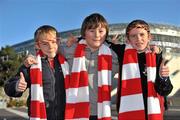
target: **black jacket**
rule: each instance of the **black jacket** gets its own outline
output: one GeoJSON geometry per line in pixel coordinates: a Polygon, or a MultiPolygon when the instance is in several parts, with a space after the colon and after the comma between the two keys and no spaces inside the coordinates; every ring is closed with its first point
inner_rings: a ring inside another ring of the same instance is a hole
{"type": "MultiPolygon", "coordinates": [[[[156,54],[157,73],[156,74],[155,86],[154,86],[157,93],[162,96],[166,96],[172,91],[173,87],[169,78],[165,81],[161,79],[161,77],[159,75],[159,70],[162,59],[162,53],[160,54],[156,54]]],[[[117,100],[117,111],[119,110],[120,100],[121,87],[121,83],[122,77],[121,79],[122,70],[123,60],[124,56],[125,44],[119,45],[121,44],[116,44],[108,43],[112,45],[110,46],[116,53],[118,57],[119,65],[119,74],[120,78],[118,83],[117,100]]],[[[140,72],[141,80],[143,95],[145,109],[146,115],[146,120],[147,118],[147,86],[147,76],[144,74],[146,61],[145,53],[141,53],[139,54],[138,55],[139,66],[140,72]]]]}
{"type": "MultiPolygon", "coordinates": [[[[43,87],[43,91],[46,107],[47,119],[50,120],[62,120],[64,119],[65,103],[65,97],[66,99],[65,92],[64,79],[61,66],[58,61],[57,55],[54,59],[54,64],[55,68],[53,69],[51,69],[49,63],[47,59],[43,58],[41,59],[42,61],[42,71],[43,87]]],[[[30,82],[30,77],[29,70],[31,69],[24,67],[26,66],[21,66],[17,75],[9,80],[5,83],[4,89],[7,95],[11,97],[18,97],[22,96],[23,93],[21,92],[17,92],[15,86],[16,88],[16,84],[19,79],[19,72],[23,72],[25,79],[27,83],[28,89],[29,87],[30,88],[31,83],[30,82]]],[[[29,89],[29,98],[28,96],[27,102],[28,110],[28,114],[30,114],[30,96],[31,90],[29,89]]]]}

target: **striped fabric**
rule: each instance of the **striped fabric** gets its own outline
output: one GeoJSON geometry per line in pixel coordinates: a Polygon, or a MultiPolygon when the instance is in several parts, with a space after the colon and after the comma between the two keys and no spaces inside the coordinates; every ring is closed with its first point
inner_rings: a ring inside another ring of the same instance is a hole
{"type": "MultiPolygon", "coordinates": [[[[126,45],[124,56],[122,72],[122,80],[121,95],[119,111],[118,118],[120,120],[145,120],[145,114],[143,98],[140,73],[138,62],[137,54],[137,50],[133,49],[131,45],[126,45]]],[[[148,116],[148,120],[162,120],[162,113],[160,108],[160,104],[159,97],[155,90],[154,85],[155,80],[156,76],[156,58],[155,54],[150,53],[152,52],[147,51],[146,54],[147,78],[148,82],[148,96],[147,100],[148,116]]]]}
{"type": "MultiPolygon", "coordinates": [[[[75,59],[74,57],[70,80],[69,87],[66,91],[67,95],[66,99],[67,101],[65,114],[65,118],[71,120],[89,120],[90,112],[89,94],[88,81],[88,74],[85,63],[85,54],[86,42],[85,40],[81,40],[76,49],[75,54],[75,59]]],[[[112,62],[112,58],[111,51],[108,47],[103,44],[99,49],[98,58],[98,102],[97,104],[98,108],[97,112],[98,120],[111,120],[111,114],[110,103],[111,95],[110,97],[111,85],[111,78],[112,62]]]]}
{"type": "MultiPolygon", "coordinates": [[[[35,64],[31,66],[30,71],[31,87],[31,95],[30,112],[30,120],[47,120],[46,111],[46,109],[44,99],[43,93],[42,72],[41,57],[39,53],[37,56],[37,63],[39,64],[35,64]]],[[[69,73],[69,67],[63,56],[62,57],[59,53],[58,58],[58,59],[62,67],[62,70],[65,77],[65,83],[68,83],[69,73]]],[[[66,87],[69,85],[65,84],[66,87]]]]}

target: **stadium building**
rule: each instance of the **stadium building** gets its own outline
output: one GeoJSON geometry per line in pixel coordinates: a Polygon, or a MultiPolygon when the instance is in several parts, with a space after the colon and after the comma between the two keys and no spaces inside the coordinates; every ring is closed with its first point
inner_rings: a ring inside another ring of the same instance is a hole
{"type": "MultiPolygon", "coordinates": [[[[170,75],[172,83],[174,87],[172,93],[168,96],[177,97],[179,100],[177,101],[180,101],[180,80],[179,81],[180,75],[180,27],[172,26],[173,25],[155,24],[151,24],[150,22],[151,32],[153,36],[153,40],[151,43],[151,44],[155,44],[161,46],[164,50],[167,56],[169,57],[170,61],[168,64],[170,68],[170,75]]],[[[122,23],[118,24],[113,24],[109,25],[110,29],[109,28],[109,33],[108,40],[112,40],[111,39],[114,35],[118,34],[121,36],[117,39],[119,39],[119,43],[124,43],[125,37],[125,29],[127,25],[126,23],[122,23]]],[[[18,54],[29,54],[29,53],[33,54],[35,53],[34,46],[34,41],[33,39],[23,42],[19,43],[12,46],[18,54]]],[[[66,42],[68,36],[70,32],[71,33],[75,36],[80,36],[80,29],[76,29],[67,31],[63,32],[60,32],[61,40],[61,42],[66,42]]],[[[171,101],[173,102],[175,102],[171,104],[175,104],[176,101],[171,101]]],[[[114,93],[111,94],[115,94],[115,91],[114,93]]]]}

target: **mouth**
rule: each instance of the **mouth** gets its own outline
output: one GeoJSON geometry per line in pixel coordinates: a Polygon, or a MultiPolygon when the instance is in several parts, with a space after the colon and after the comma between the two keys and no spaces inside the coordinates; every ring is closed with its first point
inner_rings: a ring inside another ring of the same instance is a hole
{"type": "Polygon", "coordinates": [[[142,46],[144,44],[142,43],[136,43],[137,46],[142,46]]]}

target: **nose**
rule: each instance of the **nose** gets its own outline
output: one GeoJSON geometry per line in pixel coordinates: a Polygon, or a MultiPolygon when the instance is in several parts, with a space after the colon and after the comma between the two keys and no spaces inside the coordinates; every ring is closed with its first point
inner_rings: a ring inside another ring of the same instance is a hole
{"type": "Polygon", "coordinates": [[[100,34],[99,31],[96,31],[95,33],[95,37],[99,37],[100,34]]]}
{"type": "Polygon", "coordinates": [[[48,43],[49,48],[53,48],[54,44],[50,42],[49,45],[48,43]]]}
{"type": "Polygon", "coordinates": [[[138,40],[142,39],[141,38],[141,37],[138,33],[136,36],[137,41],[138,40]]]}

